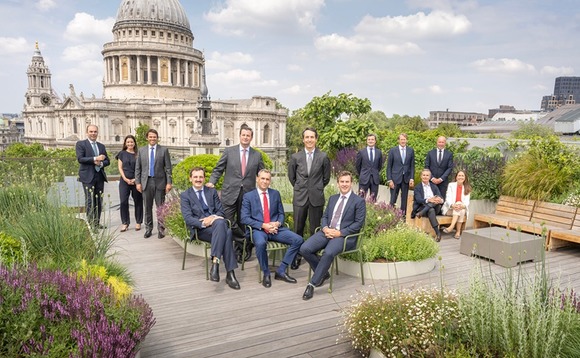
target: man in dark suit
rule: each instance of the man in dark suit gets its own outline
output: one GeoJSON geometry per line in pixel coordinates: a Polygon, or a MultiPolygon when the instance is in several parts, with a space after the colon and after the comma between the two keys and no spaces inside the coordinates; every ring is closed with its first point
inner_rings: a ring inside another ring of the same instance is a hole
{"type": "Polygon", "coordinates": [[[434,149],[428,152],[425,162],[425,167],[431,171],[432,177],[430,181],[438,187],[441,193],[441,196],[445,199],[450,176],[453,168],[453,153],[445,149],[446,145],[446,139],[443,135],[437,138],[437,148],[434,149]]]}
{"type": "Polygon", "coordinates": [[[255,189],[256,183],[256,177],[259,171],[264,168],[264,164],[261,153],[250,147],[250,143],[253,137],[253,130],[246,125],[242,125],[239,134],[240,144],[226,148],[217,163],[206,186],[213,188],[224,173],[224,179],[221,192],[221,200],[224,208],[225,218],[231,221],[233,235],[241,240],[244,236],[244,231],[241,227],[240,218],[240,212],[243,195],[248,192],[255,189]]]}
{"type": "Polygon", "coordinates": [[[411,218],[415,218],[428,217],[431,225],[435,231],[437,243],[441,240],[441,235],[438,222],[436,216],[441,210],[442,205],[444,201],[438,188],[434,183],[430,182],[431,174],[430,169],[423,169],[421,173],[421,184],[414,189],[414,197],[413,210],[411,214],[411,218]]]}
{"type": "MultiPolygon", "coordinates": [[[[350,172],[345,171],[338,174],[338,184],[340,193],[330,197],[321,222],[322,229],[305,241],[299,251],[309,264],[314,273],[303,295],[303,299],[307,300],[313,297],[314,288],[321,286],[330,276],[329,269],[335,257],[343,251],[344,240],[346,236],[360,232],[363,227],[366,216],[366,207],[365,200],[352,192],[352,176],[350,172]],[[325,249],[321,258],[317,254],[321,249],[325,249]]],[[[345,250],[351,250],[355,248],[357,238],[349,238],[345,250]]]]}
{"type": "Polygon", "coordinates": [[[270,171],[266,169],[262,169],[258,174],[257,179],[257,190],[253,190],[245,194],[243,198],[241,213],[241,220],[242,224],[250,226],[253,230],[253,238],[256,254],[263,276],[262,285],[267,288],[271,287],[271,282],[270,271],[268,265],[268,257],[266,249],[268,241],[274,241],[289,245],[282,261],[275,274],[275,279],[284,281],[290,283],[297,283],[296,279],[286,274],[286,269],[293,261],[303,242],[303,238],[282,225],[284,224],[284,211],[280,193],[276,190],[269,188],[271,181],[271,175],[270,171]]]}
{"type": "MultiPolygon", "coordinates": [[[[319,150],[316,146],[318,136],[317,131],[313,128],[309,127],[302,132],[303,138],[304,150],[293,154],[288,165],[288,175],[290,182],[293,187],[293,200],[294,230],[299,236],[303,237],[307,216],[309,220],[310,235],[313,235],[315,230],[320,224],[325,202],[324,189],[330,180],[330,172],[331,166],[330,161],[326,153],[319,150]]],[[[290,268],[295,269],[299,268],[301,258],[298,254],[294,262],[290,268]]]]}
{"type": "Polygon", "coordinates": [[[359,195],[364,198],[366,197],[368,191],[370,190],[370,199],[376,202],[380,180],[380,173],[383,163],[382,153],[380,149],[376,148],[376,134],[369,134],[366,139],[367,143],[367,147],[360,150],[357,154],[355,165],[359,178],[359,195]]]}
{"type": "MultiPolygon", "coordinates": [[[[158,144],[158,132],[154,129],[149,129],[146,134],[148,145],[140,147],[136,163],[135,176],[136,188],[139,192],[143,193],[145,209],[145,220],[146,230],[143,238],[151,238],[153,227],[153,202],[155,202],[156,207],[160,207],[165,201],[165,195],[172,189],[172,168],[170,156],[168,149],[158,144]]],[[[158,238],[161,239],[165,236],[165,229],[162,224],[158,221],[158,238]]]]}
{"type": "Polygon", "coordinates": [[[105,146],[101,143],[97,142],[98,132],[98,127],[92,124],[87,126],[86,132],[87,136],[86,140],[77,141],[75,148],[77,159],[80,165],[79,170],[79,179],[83,186],[85,197],[85,204],[87,220],[93,229],[103,228],[100,224],[100,218],[102,210],[102,199],[104,188],[104,184],[107,180],[106,174],[104,169],[110,162],[105,146]]]}
{"type": "Polygon", "coordinates": [[[205,170],[201,167],[195,167],[190,170],[190,174],[189,178],[192,186],[180,195],[181,199],[181,211],[186,224],[193,238],[194,230],[197,230],[198,238],[203,241],[211,243],[211,250],[212,266],[210,272],[210,280],[216,282],[220,282],[219,269],[220,259],[224,262],[227,272],[226,282],[229,287],[235,289],[240,289],[240,285],[236,278],[234,271],[238,266],[233,246],[231,232],[224,217],[223,209],[216,190],[205,186],[205,170]]]}
{"type": "Polygon", "coordinates": [[[394,207],[398,197],[399,191],[401,192],[401,204],[400,208],[404,214],[406,213],[407,203],[407,199],[409,187],[414,185],[415,165],[414,151],[413,148],[407,146],[407,134],[401,133],[398,139],[399,145],[390,149],[388,155],[386,172],[388,184],[390,188],[390,205],[394,207]]]}

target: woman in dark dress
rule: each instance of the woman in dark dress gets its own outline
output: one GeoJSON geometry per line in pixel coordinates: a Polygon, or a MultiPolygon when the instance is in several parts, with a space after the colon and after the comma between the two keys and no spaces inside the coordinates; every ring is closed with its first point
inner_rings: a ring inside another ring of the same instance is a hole
{"type": "Polygon", "coordinates": [[[143,219],[143,200],[142,193],[137,191],[135,183],[135,174],[136,158],[138,150],[135,137],[131,135],[127,135],[124,140],[122,151],[117,154],[118,166],[121,177],[119,185],[120,208],[120,212],[122,224],[120,231],[122,232],[127,231],[130,223],[129,206],[129,196],[131,195],[133,199],[135,208],[135,217],[136,223],[135,230],[140,230],[143,219]]]}

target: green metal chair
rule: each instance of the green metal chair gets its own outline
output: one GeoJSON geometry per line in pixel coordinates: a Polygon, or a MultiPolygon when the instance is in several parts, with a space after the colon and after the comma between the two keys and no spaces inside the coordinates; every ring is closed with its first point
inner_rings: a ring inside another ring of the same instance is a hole
{"type": "MultiPolygon", "coordinates": [[[[276,261],[277,255],[278,252],[282,252],[282,256],[288,248],[288,245],[282,243],[271,241],[267,242],[266,250],[268,254],[273,253],[272,260],[272,266],[274,266],[276,261]]],[[[247,225],[246,227],[249,233],[249,238],[252,243],[255,246],[253,239],[253,228],[247,225]]],[[[258,265],[258,282],[261,283],[262,281],[262,273],[259,263],[258,265]]],[[[246,243],[243,246],[243,257],[245,257],[246,251],[246,243]]],[[[242,263],[242,270],[244,270],[245,259],[242,263]]]]}
{"type": "MultiPolygon", "coordinates": [[[[363,260],[361,248],[362,242],[362,232],[357,233],[346,236],[343,244],[343,248],[342,252],[337,255],[334,259],[331,266],[330,271],[330,280],[328,292],[332,294],[333,280],[335,270],[337,276],[339,274],[338,263],[338,256],[346,254],[355,253],[357,254],[360,267],[362,284],[364,287],[364,275],[363,260]],[[346,243],[349,238],[357,238],[357,240],[355,248],[351,250],[346,250],[346,243]]],[[[312,273],[312,269],[310,267],[309,270],[308,281],[310,282],[311,277],[312,273]]],[[[320,257],[324,252],[324,248],[317,253],[320,257]]],[[[320,227],[315,230],[320,231],[320,227]]]]}
{"type": "MultiPolygon", "coordinates": [[[[208,251],[211,252],[211,243],[200,240],[198,236],[198,231],[196,227],[193,231],[193,237],[189,237],[184,240],[184,249],[182,267],[183,271],[185,267],[185,261],[187,253],[187,245],[189,241],[195,244],[200,245],[204,248],[205,260],[206,280],[209,280],[209,258],[208,251]]],[[[231,222],[226,219],[229,228],[231,228],[231,222]]],[[[190,231],[186,228],[188,233],[190,231]]]]}

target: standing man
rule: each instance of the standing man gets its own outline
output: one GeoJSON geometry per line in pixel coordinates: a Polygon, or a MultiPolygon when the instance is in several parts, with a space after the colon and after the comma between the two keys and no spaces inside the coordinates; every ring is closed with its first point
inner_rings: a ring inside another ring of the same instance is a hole
{"type": "Polygon", "coordinates": [[[185,222],[193,237],[195,229],[200,240],[211,243],[211,252],[212,266],[210,272],[210,280],[216,282],[220,282],[219,269],[220,259],[224,262],[227,272],[226,282],[229,287],[236,290],[240,289],[240,285],[235,276],[234,270],[238,267],[233,246],[232,236],[225,219],[223,209],[216,190],[215,189],[204,186],[205,178],[205,170],[201,167],[195,167],[190,170],[189,180],[193,185],[181,194],[181,211],[185,222]]]}
{"type": "Polygon", "coordinates": [[[441,240],[441,235],[436,215],[440,213],[444,200],[438,188],[435,184],[430,182],[431,174],[430,169],[423,169],[421,173],[421,181],[423,182],[414,189],[414,197],[413,210],[411,214],[411,218],[415,218],[428,217],[431,225],[435,231],[437,243],[441,240]]]}
{"type": "Polygon", "coordinates": [[[376,148],[376,134],[368,134],[366,139],[367,143],[367,147],[358,151],[356,159],[356,168],[359,178],[359,195],[364,198],[366,197],[368,191],[370,191],[370,198],[373,202],[377,200],[378,191],[380,179],[380,170],[382,169],[383,161],[381,149],[376,148]]]}
{"type": "Polygon", "coordinates": [[[77,160],[80,164],[79,171],[79,179],[83,185],[85,197],[85,206],[88,224],[94,229],[99,229],[104,227],[100,224],[100,218],[102,210],[102,199],[104,188],[104,184],[107,180],[106,174],[104,168],[110,164],[110,161],[105,146],[101,143],[97,142],[98,132],[98,126],[91,124],[86,127],[87,140],[78,141],[75,146],[77,160]]]}
{"type": "Polygon", "coordinates": [[[414,151],[413,148],[407,146],[407,134],[401,133],[398,139],[399,145],[394,147],[389,150],[387,162],[387,167],[386,171],[388,184],[390,188],[390,205],[394,207],[400,191],[401,193],[401,209],[404,216],[407,208],[407,199],[409,187],[414,185],[415,165],[414,151]]]}
{"type": "MultiPolygon", "coordinates": [[[[313,298],[314,288],[322,286],[330,276],[329,269],[335,257],[343,251],[345,236],[358,233],[363,227],[366,216],[366,207],[365,200],[352,192],[352,174],[346,170],[338,174],[339,194],[331,196],[323,216],[321,225],[322,229],[305,241],[299,251],[309,264],[314,273],[303,295],[304,301],[313,298]],[[325,249],[321,258],[316,254],[322,249],[325,249]]],[[[355,249],[358,238],[349,238],[346,244],[346,250],[355,249]]]]}
{"type": "Polygon", "coordinates": [[[225,218],[231,221],[233,235],[240,239],[244,239],[244,231],[241,227],[240,218],[240,212],[242,200],[244,194],[255,189],[256,185],[256,177],[259,171],[264,168],[264,164],[261,153],[250,147],[250,143],[253,137],[253,130],[245,124],[241,126],[239,134],[240,144],[226,148],[215,167],[206,186],[213,188],[224,173],[224,179],[221,194],[221,200],[224,208],[225,218]]]}
{"type": "Polygon", "coordinates": [[[434,149],[428,152],[425,162],[425,167],[431,171],[432,177],[430,181],[438,187],[443,198],[446,198],[447,189],[449,182],[448,178],[453,168],[453,153],[445,149],[446,145],[446,139],[443,135],[437,138],[437,148],[434,149]]]}
{"type": "MultiPolygon", "coordinates": [[[[302,132],[304,146],[304,150],[293,154],[288,165],[288,176],[293,189],[294,232],[303,237],[307,217],[309,218],[310,234],[313,235],[316,229],[320,224],[323,212],[325,202],[324,189],[330,180],[330,161],[326,153],[319,150],[316,146],[318,136],[317,132],[314,128],[308,127],[302,132]]],[[[297,270],[301,261],[301,256],[297,255],[295,260],[290,267],[297,270]]]]}
{"type": "Polygon", "coordinates": [[[271,287],[271,282],[270,271],[268,265],[268,255],[266,250],[268,241],[273,241],[289,245],[282,261],[275,274],[275,279],[291,283],[297,283],[296,279],[286,274],[286,269],[293,261],[303,242],[303,238],[282,225],[284,224],[284,211],[280,193],[276,190],[269,188],[271,181],[271,175],[270,171],[266,169],[262,169],[258,174],[257,179],[257,190],[253,190],[245,194],[243,198],[241,213],[241,220],[242,224],[250,226],[253,230],[253,238],[256,254],[263,276],[262,285],[267,288],[271,287]]]}
{"type": "MultiPolygon", "coordinates": [[[[149,129],[146,134],[148,145],[140,148],[136,164],[135,177],[137,190],[144,194],[145,216],[145,220],[146,230],[143,238],[148,238],[152,236],[153,224],[153,201],[157,207],[161,206],[165,201],[165,195],[172,189],[172,166],[168,149],[158,144],[158,132],[154,129],[149,129]]],[[[165,237],[165,229],[162,224],[158,221],[157,225],[158,229],[158,238],[161,239],[165,237]]]]}

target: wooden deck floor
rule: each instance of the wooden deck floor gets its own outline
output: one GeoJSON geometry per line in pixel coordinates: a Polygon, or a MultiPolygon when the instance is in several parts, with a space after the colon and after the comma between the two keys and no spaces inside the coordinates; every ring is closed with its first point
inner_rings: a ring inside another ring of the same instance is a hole
{"type": "MultiPolygon", "coordinates": [[[[307,282],[308,271],[306,264],[290,274],[299,280],[295,285],[273,280],[272,287],[267,289],[257,282],[257,262],[254,255],[244,271],[237,269],[236,274],[242,290],[236,291],[226,287],[224,269],[221,283],[206,281],[203,257],[188,255],[185,270],[181,270],[183,248],[171,238],[157,239],[156,233],[149,239],[143,239],[144,230],[136,232],[133,224],[128,232],[118,233],[119,212],[114,208],[107,213],[109,230],[117,230],[116,250],[118,260],[128,267],[136,283],[136,293],[142,295],[153,309],[157,322],[143,343],[140,357],[321,357],[361,357],[340,335],[341,308],[347,306],[351,296],[361,289],[383,290],[398,287],[439,286],[441,281],[450,288],[459,287],[467,281],[471,269],[477,262],[497,273],[506,270],[496,264],[459,254],[459,241],[445,235],[441,243],[441,260],[433,271],[423,275],[395,280],[368,280],[366,287],[361,286],[360,279],[342,274],[335,278],[333,294],[327,294],[328,284],[315,290],[315,298],[304,302],[301,297],[307,282]]],[[[562,284],[580,288],[580,246],[546,253],[551,275],[560,278],[562,284]]],[[[111,194],[111,204],[115,204],[116,188],[111,182],[105,191],[111,194]]],[[[529,271],[534,270],[534,263],[526,263],[520,266],[529,271]]]]}

